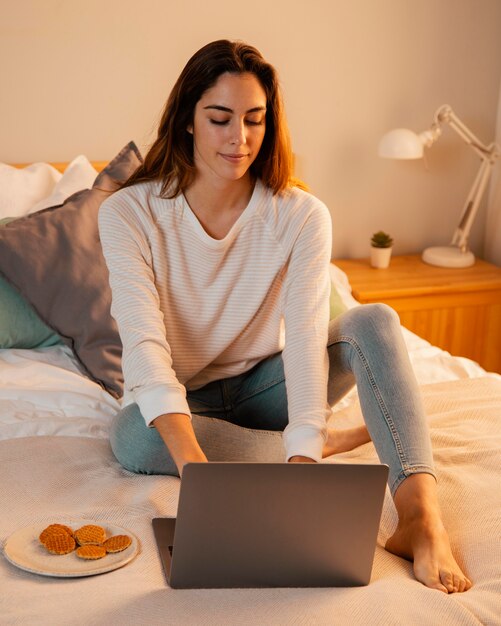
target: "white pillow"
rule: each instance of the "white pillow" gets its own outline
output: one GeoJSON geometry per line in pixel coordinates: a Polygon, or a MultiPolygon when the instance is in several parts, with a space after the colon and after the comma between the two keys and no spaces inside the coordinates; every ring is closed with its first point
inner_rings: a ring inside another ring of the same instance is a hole
{"type": "Polygon", "coordinates": [[[0,219],[11,217],[16,218],[28,214],[34,205],[51,194],[57,182],[62,178],[62,174],[49,164],[45,163],[35,163],[20,169],[0,162],[0,219]]]}
{"type": "Polygon", "coordinates": [[[89,161],[84,155],[79,155],[68,165],[62,177],[56,185],[49,196],[45,197],[30,209],[29,214],[49,207],[61,205],[70,196],[78,191],[91,188],[98,174],[89,161]]]}

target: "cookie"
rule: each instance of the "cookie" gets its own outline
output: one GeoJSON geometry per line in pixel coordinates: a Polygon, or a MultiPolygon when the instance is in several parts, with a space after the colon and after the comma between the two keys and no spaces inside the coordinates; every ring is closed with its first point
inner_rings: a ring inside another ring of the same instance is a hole
{"type": "Polygon", "coordinates": [[[74,535],[77,542],[80,546],[89,544],[96,545],[102,544],[106,538],[105,530],[101,526],[95,525],[85,525],[75,531],[74,535]]]}
{"type": "Polygon", "coordinates": [[[80,558],[90,560],[94,560],[99,559],[106,556],[106,550],[103,546],[91,544],[87,544],[77,548],[76,555],[80,558]]]}
{"type": "Polygon", "coordinates": [[[46,538],[54,534],[68,534],[69,536],[73,536],[73,530],[69,527],[65,525],[59,524],[51,524],[42,531],[39,537],[40,542],[45,545],[46,538]]]}
{"type": "Polygon", "coordinates": [[[109,538],[104,542],[103,546],[108,553],[115,553],[123,551],[131,545],[132,540],[129,536],[125,535],[116,535],[109,538]]]}
{"type": "Polygon", "coordinates": [[[59,533],[55,532],[46,535],[43,544],[48,551],[53,554],[61,555],[70,553],[75,549],[76,545],[74,538],[64,531],[59,533]]]}

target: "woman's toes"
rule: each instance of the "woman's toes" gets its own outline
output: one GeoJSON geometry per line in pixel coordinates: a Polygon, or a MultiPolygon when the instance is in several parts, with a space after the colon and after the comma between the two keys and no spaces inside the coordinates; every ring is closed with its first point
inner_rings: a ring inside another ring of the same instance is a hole
{"type": "Polygon", "coordinates": [[[471,581],[467,578],[460,574],[454,574],[449,571],[445,570],[440,570],[440,578],[441,582],[446,589],[448,593],[463,592],[468,590],[472,585],[471,581]]]}
{"type": "Polygon", "coordinates": [[[454,579],[453,575],[450,571],[446,570],[440,570],[440,578],[443,584],[446,588],[449,593],[452,593],[454,590],[454,579]]]}

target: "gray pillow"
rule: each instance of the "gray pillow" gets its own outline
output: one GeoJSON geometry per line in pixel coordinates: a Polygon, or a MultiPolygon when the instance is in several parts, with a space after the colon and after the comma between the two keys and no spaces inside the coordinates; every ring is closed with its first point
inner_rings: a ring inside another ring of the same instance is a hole
{"type": "Polygon", "coordinates": [[[123,376],[121,366],[122,347],[115,322],[110,314],[111,298],[107,269],[100,245],[97,218],[100,205],[143,161],[135,143],[129,142],[97,177],[92,188],[75,193],[60,206],[49,208],[16,220],[0,228],[0,272],[30,303],[42,321],[57,332],[65,343],[71,347],[89,376],[117,398],[123,394],[123,376]]]}

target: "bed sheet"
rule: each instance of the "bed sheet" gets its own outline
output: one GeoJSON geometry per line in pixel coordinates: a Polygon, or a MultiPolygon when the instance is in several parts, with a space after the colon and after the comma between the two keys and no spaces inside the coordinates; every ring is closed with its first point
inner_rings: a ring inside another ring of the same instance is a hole
{"type": "Polygon", "coordinates": [[[0,440],[18,437],[41,435],[85,436],[103,438],[108,436],[110,422],[120,407],[119,402],[97,384],[85,376],[71,350],[63,346],[47,347],[34,350],[22,350],[18,349],[0,350],[0,440]]]}
{"type": "MultiPolygon", "coordinates": [[[[468,593],[447,595],[426,588],[414,579],[410,563],[386,552],[383,546],[396,525],[396,515],[390,496],[386,494],[371,580],[368,587],[333,589],[172,590],[166,585],[153,537],[150,520],[156,516],[175,516],[180,481],[172,477],[132,475],[118,465],[106,440],[87,437],[26,437],[0,442],[3,478],[0,484],[0,502],[9,502],[0,519],[0,542],[18,528],[38,521],[50,523],[59,519],[85,519],[116,524],[131,530],[140,540],[140,554],[124,568],[99,576],[77,579],[48,578],[19,570],[0,556],[0,624],[5,625],[97,626],[110,624],[154,626],[158,624],[205,625],[309,625],[318,624],[454,626],[499,625],[501,612],[501,513],[499,448],[501,444],[500,412],[501,402],[501,382],[494,377],[439,382],[421,387],[430,423],[444,516],[458,560],[475,584],[468,593]]],[[[371,443],[333,458],[329,462],[375,462],[377,457],[371,443]]],[[[355,403],[339,412],[347,422],[358,417],[355,403]]]]}

